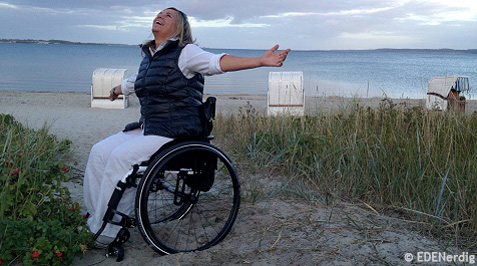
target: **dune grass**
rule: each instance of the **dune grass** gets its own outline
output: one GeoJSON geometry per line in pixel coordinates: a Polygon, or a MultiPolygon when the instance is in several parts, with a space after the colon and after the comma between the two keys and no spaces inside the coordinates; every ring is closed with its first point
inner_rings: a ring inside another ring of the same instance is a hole
{"type": "MultiPolygon", "coordinates": [[[[415,219],[443,228],[452,229],[455,234],[468,236],[477,234],[477,115],[467,115],[450,112],[440,112],[428,111],[420,107],[399,106],[388,100],[375,109],[361,107],[357,105],[350,109],[330,114],[317,113],[311,116],[297,117],[282,116],[268,117],[258,114],[251,109],[244,110],[238,115],[218,116],[215,126],[214,133],[219,139],[223,139],[239,161],[266,169],[271,169],[290,180],[304,183],[310,188],[325,195],[334,195],[353,201],[362,201],[372,204],[402,209],[415,219]]],[[[265,176],[270,171],[261,171],[265,176]]]]}

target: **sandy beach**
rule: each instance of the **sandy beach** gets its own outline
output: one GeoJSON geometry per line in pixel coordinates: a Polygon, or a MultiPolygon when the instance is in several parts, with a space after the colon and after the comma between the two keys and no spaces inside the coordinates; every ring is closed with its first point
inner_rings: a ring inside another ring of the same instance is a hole
{"type": "MultiPolygon", "coordinates": [[[[339,202],[333,205],[325,205],[317,202],[310,204],[302,200],[264,199],[253,203],[243,202],[238,218],[231,233],[218,245],[201,252],[160,256],[147,246],[136,229],[131,230],[132,236],[126,247],[126,258],[120,265],[237,265],[241,264],[264,265],[322,265],[405,264],[404,257],[405,252],[415,254],[419,251],[441,251],[450,247],[436,240],[420,235],[411,229],[412,223],[404,221],[391,213],[379,213],[365,206],[339,202]]],[[[0,113],[13,115],[16,119],[31,128],[38,129],[47,124],[51,133],[62,139],[72,140],[71,167],[71,181],[66,184],[72,193],[74,199],[82,204],[82,175],[91,146],[100,140],[121,130],[129,122],[137,121],[139,117],[139,104],[136,97],[131,97],[129,108],[122,110],[90,109],[90,95],[86,93],[42,93],[20,92],[0,92],[0,113]]],[[[217,99],[217,112],[226,114],[239,112],[240,108],[253,108],[260,113],[266,113],[266,95],[214,95],[217,99]]],[[[382,98],[360,99],[349,99],[336,97],[308,98],[306,104],[306,112],[331,112],[348,107],[358,100],[362,106],[377,107],[382,102],[382,98]]],[[[104,258],[105,251],[95,249],[87,253],[84,258],[75,260],[73,265],[109,265],[116,262],[114,258],[104,258]]],[[[412,106],[423,105],[425,100],[409,99],[399,99],[392,102],[408,104],[412,106]]],[[[467,101],[466,113],[472,113],[477,110],[475,101],[467,101]]],[[[258,177],[241,176],[242,181],[258,177]]]]}

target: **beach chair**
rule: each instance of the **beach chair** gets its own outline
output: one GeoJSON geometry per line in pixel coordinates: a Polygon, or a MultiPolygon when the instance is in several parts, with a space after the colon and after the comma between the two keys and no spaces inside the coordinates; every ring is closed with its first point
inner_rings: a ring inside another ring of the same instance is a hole
{"type": "Polygon", "coordinates": [[[436,110],[446,110],[465,111],[465,97],[460,95],[460,93],[469,90],[469,81],[468,77],[458,76],[454,76],[450,77],[441,77],[435,78],[430,81],[428,85],[428,89],[426,101],[426,108],[436,110]]]}
{"type": "Polygon", "coordinates": [[[92,76],[91,95],[91,108],[119,109],[124,109],[128,107],[129,103],[128,96],[121,95],[114,101],[110,101],[108,98],[110,94],[111,89],[116,86],[121,84],[122,80],[126,77],[128,70],[124,69],[99,68],[94,71],[92,76]]]}
{"type": "Polygon", "coordinates": [[[305,105],[305,94],[303,84],[303,72],[269,72],[269,88],[267,100],[267,111],[268,115],[276,115],[280,114],[301,116],[304,115],[305,105]]]}

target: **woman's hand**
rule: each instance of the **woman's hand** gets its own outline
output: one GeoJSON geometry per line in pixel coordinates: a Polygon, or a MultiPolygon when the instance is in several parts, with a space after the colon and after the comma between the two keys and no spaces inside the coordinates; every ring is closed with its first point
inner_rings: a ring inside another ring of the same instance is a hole
{"type": "Polygon", "coordinates": [[[119,85],[115,87],[110,91],[109,100],[112,101],[116,100],[120,94],[122,94],[121,86],[119,85]]]}
{"type": "Polygon", "coordinates": [[[260,65],[263,66],[270,66],[281,67],[286,59],[288,54],[290,51],[290,49],[285,50],[280,52],[275,52],[278,50],[279,46],[278,44],[266,52],[264,53],[262,57],[260,57],[260,65]]]}

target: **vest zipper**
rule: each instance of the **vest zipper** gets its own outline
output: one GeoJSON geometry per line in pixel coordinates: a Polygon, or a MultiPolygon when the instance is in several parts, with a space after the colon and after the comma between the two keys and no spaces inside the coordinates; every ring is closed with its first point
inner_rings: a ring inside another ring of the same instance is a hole
{"type": "MultiPolygon", "coordinates": [[[[148,58],[148,62],[146,68],[143,81],[143,86],[142,86],[145,90],[146,88],[146,82],[147,74],[149,70],[149,68],[151,64],[153,57],[150,53],[149,48],[145,53],[148,58]]],[[[148,90],[146,90],[147,95],[148,97],[148,90]]]]}
{"type": "MultiPolygon", "coordinates": [[[[147,74],[149,70],[149,68],[152,62],[152,56],[149,54],[146,55],[149,57],[149,62],[147,63],[146,70],[144,76],[143,82],[143,86],[142,86],[145,91],[146,95],[146,105],[148,104],[149,100],[149,91],[146,86],[146,82],[147,74]]],[[[144,117],[144,120],[142,126],[143,134],[144,134],[146,127],[146,117],[144,117]]]]}
{"type": "MultiPolygon", "coordinates": [[[[151,58],[146,67],[146,71],[144,75],[143,84],[143,86],[141,87],[146,88],[145,84],[146,85],[147,72],[148,73],[150,65],[151,65],[151,58]]],[[[148,92],[148,90],[145,91],[148,92]]]]}

